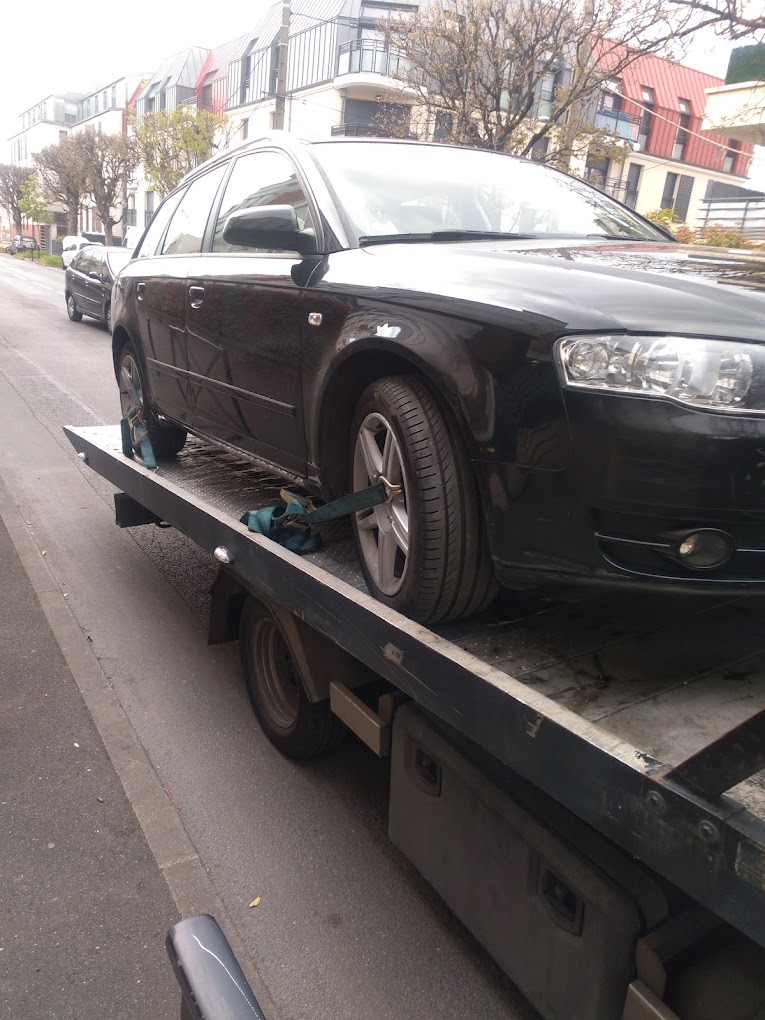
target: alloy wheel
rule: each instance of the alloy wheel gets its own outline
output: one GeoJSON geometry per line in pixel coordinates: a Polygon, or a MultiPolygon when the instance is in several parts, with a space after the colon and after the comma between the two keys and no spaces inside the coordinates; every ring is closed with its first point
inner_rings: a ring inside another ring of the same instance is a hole
{"type": "Polygon", "coordinates": [[[406,576],[409,559],[410,533],[408,506],[408,488],[399,443],[389,421],[379,412],[371,412],[363,421],[358,432],[354,452],[353,475],[353,489],[357,491],[375,484],[383,477],[392,484],[401,486],[401,491],[384,503],[356,514],[359,545],[368,571],[383,594],[392,598],[400,591],[406,576]]]}
{"type": "Polygon", "coordinates": [[[120,404],[123,418],[127,416],[127,410],[133,406],[134,399],[131,387],[131,382],[135,389],[139,402],[143,404],[143,398],[141,382],[137,364],[131,354],[125,354],[121,360],[119,378],[120,404]]]}

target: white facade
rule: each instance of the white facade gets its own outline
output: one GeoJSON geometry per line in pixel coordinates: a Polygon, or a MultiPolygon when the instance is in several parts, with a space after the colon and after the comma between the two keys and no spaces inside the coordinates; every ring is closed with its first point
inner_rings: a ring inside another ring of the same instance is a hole
{"type": "Polygon", "coordinates": [[[723,129],[734,139],[758,145],[765,145],[765,81],[730,84],[706,90],[707,100],[703,126],[705,130],[723,129]]]}

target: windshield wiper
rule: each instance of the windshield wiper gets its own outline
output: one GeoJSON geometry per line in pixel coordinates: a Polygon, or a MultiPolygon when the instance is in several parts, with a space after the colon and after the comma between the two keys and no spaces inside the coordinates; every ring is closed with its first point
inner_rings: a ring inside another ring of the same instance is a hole
{"type": "Polygon", "coordinates": [[[454,229],[448,229],[425,233],[408,233],[360,236],[359,241],[360,246],[391,243],[424,242],[446,242],[468,240],[527,240],[536,238],[540,235],[532,234],[454,229]]]}

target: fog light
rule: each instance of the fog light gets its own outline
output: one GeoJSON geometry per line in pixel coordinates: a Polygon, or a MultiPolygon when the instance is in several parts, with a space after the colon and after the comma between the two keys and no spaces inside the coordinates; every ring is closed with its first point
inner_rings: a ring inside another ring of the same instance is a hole
{"type": "Polygon", "coordinates": [[[676,555],[685,565],[694,569],[713,569],[721,566],[729,560],[735,551],[735,544],[729,535],[723,532],[711,529],[704,529],[688,533],[680,539],[676,548],[676,555]]]}

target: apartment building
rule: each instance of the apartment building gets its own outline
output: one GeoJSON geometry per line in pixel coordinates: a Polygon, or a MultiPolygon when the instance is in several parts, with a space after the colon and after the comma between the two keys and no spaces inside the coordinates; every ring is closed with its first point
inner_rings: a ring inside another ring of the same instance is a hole
{"type": "Polygon", "coordinates": [[[742,184],[747,178],[753,147],[729,134],[705,130],[706,90],[722,85],[721,79],[653,55],[645,55],[636,60],[605,90],[595,113],[595,123],[612,130],[628,144],[630,152],[624,163],[609,161],[588,161],[586,175],[591,181],[643,214],[658,209],[671,208],[680,220],[696,226],[702,202],[715,184],[742,184]]]}
{"type": "MultiPolygon", "coordinates": [[[[395,12],[416,11],[418,2],[383,3],[370,0],[295,0],[292,7],[286,80],[285,129],[309,139],[339,135],[371,134],[377,132],[383,102],[387,116],[399,105],[402,116],[408,116],[411,102],[393,76],[400,58],[385,42],[378,24],[395,12]]],[[[232,58],[229,71],[230,100],[227,112],[242,119],[244,138],[273,127],[278,59],[278,35],[281,22],[281,4],[275,3],[232,58]]]]}
{"type": "Polygon", "coordinates": [[[14,165],[28,167],[33,166],[33,156],[46,146],[58,143],[78,120],[78,105],[83,96],[79,93],[60,93],[47,96],[19,115],[18,131],[8,140],[9,154],[9,162],[14,165]]]}

